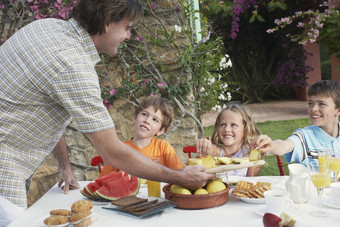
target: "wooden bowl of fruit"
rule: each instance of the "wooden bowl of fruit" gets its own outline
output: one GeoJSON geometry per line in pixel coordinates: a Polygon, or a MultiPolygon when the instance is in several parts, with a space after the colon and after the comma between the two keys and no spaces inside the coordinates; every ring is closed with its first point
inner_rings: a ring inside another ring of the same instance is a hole
{"type": "Polygon", "coordinates": [[[202,209],[214,207],[219,206],[227,202],[228,198],[228,193],[230,189],[229,185],[221,181],[218,183],[214,183],[214,181],[207,184],[204,188],[193,191],[189,191],[189,190],[176,185],[167,184],[163,187],[163,191],[165,194],[165,198],[179,204],[175,207],[185,209],[202,209]],[[209,186],[210,183],[214,184],[209,186]]]}

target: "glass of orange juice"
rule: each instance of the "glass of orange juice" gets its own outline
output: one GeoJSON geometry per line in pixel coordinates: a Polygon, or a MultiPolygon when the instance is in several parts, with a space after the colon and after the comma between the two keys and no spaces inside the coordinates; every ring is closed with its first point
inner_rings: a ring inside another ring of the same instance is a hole
{"type": "Polygon", "coordinates": [[[319,209],[315,211],[310,212],[310,215],[315,216],[322,217],[329,216],[328,212],[323,211],[321,207],[321,200],[322,194],[324,187],[326,187],[330,178],[330,164],[326,162],[320,162],[315,160],[308,163],[308,167],[310,178],[312,182],[317,189],[318,196],[319,200],[319,209]]]}
{"type": "Polygon", "coordinates": [[[334,174],[334,180],[335,182],[339,182],[338,173],[339,175],[340,167],[340,150],[333,150],[331,153],[330,160],[329,158],[330,167],[334,174]]]}
{"type": "MultiPolygon", "coordinates": [[[[309,152],[313,153],[312,152],[317,154],[318,159],[318,163],[320,164],[325,163],[329,163],[330,158],[331,154],[331,150],[327,148],[319,148],[321,149],[316,149],[312,151],[309,152]]],[[[324,165],[320,165],[319,170],[319,171],[325,173],[323,172],[327,172],[327,170],[326,170],[324,165]]],[[[330,182],[329,183],[330,185],[330,182]]]]}
{"type": "MultiPolygon", "coordinates": [[[[161,189],[160,182],[155,181],[147,180],[148,193],[148,197],[160,197],[161,195],[161,189]]],[[[152,160],[158,163],[160,163],[160,159],[158,158],[149,158],[152,160]]]]}

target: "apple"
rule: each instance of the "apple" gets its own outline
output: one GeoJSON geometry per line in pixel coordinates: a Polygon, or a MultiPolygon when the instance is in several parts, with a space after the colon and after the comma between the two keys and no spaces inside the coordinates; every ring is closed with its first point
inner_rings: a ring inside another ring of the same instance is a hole
{"type": "Polygon", "coordinates": [[[282,219],[278,216],[274,214],[270,213],[265,213],[262,220],[264,227],[280,227],[281,225],[281,223],[282,219]]]}

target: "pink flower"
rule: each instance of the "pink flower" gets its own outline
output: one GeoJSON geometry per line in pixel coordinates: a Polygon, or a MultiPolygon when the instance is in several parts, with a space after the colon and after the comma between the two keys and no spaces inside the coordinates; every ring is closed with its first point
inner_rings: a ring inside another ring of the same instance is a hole
{"type": "Polygon", "coordinates": [[[151,92],[150,96],[154,96],[153,92],[152,94],[151,92]]]}
{"type": "Polygon", "coordinates": [[[139,41],[139,42],[143,40],[145,38],[143,36],[139,36],[134,39],[138,41],[139,41]]]}
{"type": "Polygon", "coordinates": [[[157,7],[157,5],[153,3],[152,5],[152,9],[156,9],[157,7]]]}
{"type": "Polygon", "coordinates": [[[109,95],[115,95],[116,91],[116,89],[111,89],[109,93],[111,94],[109,95]]]}
{"type": "Polygon", "coordinates": [[[177,13],[178,12],[181,10],[181,7],[178,5],[176,5],[174,9],[177,13]]]}
{"type": "Polygon", "coordinates": [[[4,4],[0,3],[0,9],[4,9],[5,8],[4,4]]]}
{"type": "Polygon", "coordinates": [[[112,105],[108,100],[104,100],[104,106],[108,109],[109,109],[113,106],[112,105]]]}
{"type": "Polygon", "coordinates": [[[157,83],[157,86],[161,88],[161,87],[165,87],[165,85],[162,81],[162,83],[157,83]]]}

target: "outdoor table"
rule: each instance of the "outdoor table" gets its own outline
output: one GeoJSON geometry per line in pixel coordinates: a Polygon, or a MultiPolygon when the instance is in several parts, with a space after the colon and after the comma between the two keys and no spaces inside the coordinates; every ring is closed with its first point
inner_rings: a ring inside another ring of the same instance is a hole
{"type": "MultiPolygon", "coordinates": [[[[227,203],[220,206],[212,208],[195,210],[188,210],[175,208],[167,209],[160,213],[152,216],[141,219],[123,215],[115,211],[102,209],[102,205],[95,204],[93,210],[93,214],[97,219],[93,226],[97,226],[134,227],[132,226],[140,227],[144,226],[151,227],[169,226],[173,227],[188,226],[200,227],[223,226],[262,226],[262,216],[258,215],[254,211],[265,204],[252,204],[243,202],[230,194],[227,203]]],[[[70,209],[71,205],[78,200],[85,199],[83,195],[81,195],[80,190],[73,190],[68,194],[64,194],[62,190],[56,184],[42,197],[12,222],[9,226],[12,227],[32,226],[32,223],[36,223],[39,218],[49,216],[49,211],[55,209],[70,209]]],[[[330,227],[335,226],[339,226],[340,220],[340,209],[332,208],[323,205],[322,208],[329,213],[329,217],[314,217],[309,215],[308,212],[318,209],[318,200],[316,190],[314,187],[312,196],[307,203],[301,204],[293,204],[297,209],[297,216],[293,218],[297,221],[295,227],[306,226],[310,227],[317,226],[325,226],[330,227]]],[[[274,189],[285,189],[285,182],[289,176],[262,176],[260,177],[254,177],[240,178],[238,179],[255,182],[260,181],[271,182],[274,189]]],[[[138,197],[147,197],[147,188],[144,184],[139,190],[138,197]]],[[[80,182],[81,189],[90,182],[85,181],[80,182]]],[[[329,194],[331,189],[325,187],[324,195],[329,194]]],[[[161,197],[165,198],[163,191],[161,197]]],[[[166,183],[162,183],[162,188],[165,184],[166,183]]]]}

